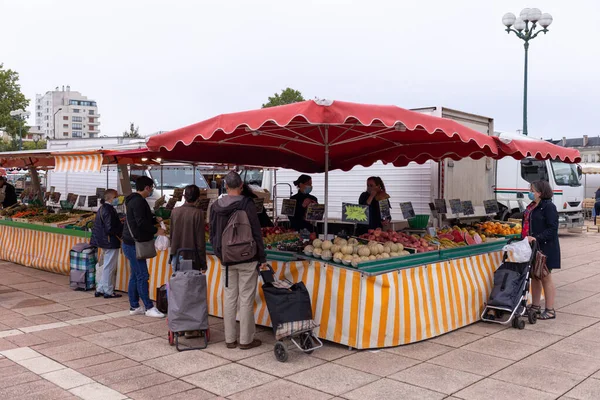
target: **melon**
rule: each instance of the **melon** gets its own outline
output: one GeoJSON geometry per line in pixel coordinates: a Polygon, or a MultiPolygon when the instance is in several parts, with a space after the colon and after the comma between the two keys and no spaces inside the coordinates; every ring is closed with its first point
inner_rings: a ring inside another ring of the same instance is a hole
{"type": "Polygon", "coordinates": [[[315,249],[317,248],[321,248],[322,242],[323,244],[322,240],[318,239],[315,239],[312,244],[313,244],[313,245],[315,249]]]}
{"type": "Polygon", "coordinates": [[[352,245],[358,245],[359,243],[357,239],[355,238],[350,238],[349,240],[348,238],[347,244],[352,245]]]}
{"type": "Polygon", "coordinates": [[[380,254],[376,256],[376,259],[379,260],[383,259],[383,256],[380,254]]]}
{"type": "Polygon", "coordinates": [[[464,232],[464,237],[465,241],[468,245],[472,245],[477,244],[473,237],[467,232],[465,234],[464,232]]]}
{"type": "Polygon", "coordinates": [[[343,239],[339,237],[335,237],[333,241],[334,246],[335,245],[339,245],[340,240],[341,240],[343,239]]]}
{"type": "Polygon", "coordinates": [[[367,256],[362,256],[360,257],[361,261],[362,262],[369,261],[369,257],[367,256]]]}
{"type": "Polygon", "coordinates": [[[369,241],[368,244],[369,247],[373,246],[377,246],[378,244],[378,242],[374,241],[369,241]]]}
{"type": "Polygon", "coordinates": [[[390,255],[390,257],[397,257],[401,255],[397,252],[391,252],[390,255]]]}
{"type": "Polygon", "coordinates": [[[354,245],[353,248],[353,254],[358,254],[359,247],[358,245],[354,245]]]}
{"type": "Polygon", "coordinates": [[[313,256],[317,258],[320,258],[323,250],[319,248],[315,248],[313,252],[313,256]]]}
{"type": "Polygon", "coordinates": [[[352,254],[354,250],[353,246],[346,245],[341,248],[341,252],[346,255],[350,255],[352,254]]]}
{"type": "Polygon", "coordinates": [[[377,255],[379,252],[378,247],[377,245],[373,245],[368,247],[369,250],[371,255],[377,255]]]}
{"type": "Polygon", "coordinates": [[[352,261],[354,258],[353,259],[352,255],[345,255],[342,260],[342,261],[345,265],[349,265],[352,261]]]}
{"type": "Polygon", "coordinates": [[[322,242],[321,247],[324,250],[330,250],[333,245],[332,241],[326,240],[322,242]]]}
{"type": "Polygon", "coordinates": [[[342,260],[344,256],[344,254],[340,252],[336,252],[333,256],[333,261],[337,263],[340,263],[342,260]]]}
{"type": "Polygon", "coordinates": [[[370,251],[368,247],[366,246],[359,246],[358,254],[361,256],[367,256],[367,258],[370,254],[370,251]]]}
{"type": "Polygon", "coordinates": [[[314,247],[311,245],[307,245],[304,249],[304,253],[308,255],[312,255],[314,250],[314,247]]]}
{"type": "Polygon", "coordinates": [[[401,244],[396,244],[397,246],[397,251],[400,252],[404,251],[404,246],[401,244]]]}
{"type": "Polygon", "coordinates": [[[337,244],[334,244],[330,249],[333,254],[334,254],[341,251],[341,246],[337,244]]]}
{"type": "Polygon", "coordinates": [[[377,246],[378,250],[379,255],[380,254],[384,253],[384,246],[382,244],[378,244],[377,246]]]}
{"type": "Polygon", "coordinates": [[[384,245],[383,248],[383,253],[388,253],[388,254],[392,251],[390,246],[384,245]]]}
{"type": "Polygon", "coordinates": [[[390,254],[389,254],[385,252],[382,254],[382,258],[387,259],[385,258],[390,258],[390,254]]]}
{"type": "Polygon", "coordinates": [[[360,259],[354,259],[351,261],[351,265],[355,268],[357,268],[360,261],[358,260],[360,259]]]}
{"type": "Polygon", "coordinates": [[[476,244],[480,244],[483,243],[483,239],[481,237],[478,233],[475,233],[473,236],[473,238],[476,243],[476,244]]]}
{"type": "Polygon", "coordinates": [[[339,238],[338,243],[337,243],[340,247],[344,247],[343,246],[347,245],[347,240],[342,238],[339,238]]]}
{"type": "Polygon", "coordinates": [[[369,260],[376,260],[376,256],[375,255],[371,255],[367,258],[369,258],[369,260]]]}
{"type": "Polygon", "coordinates": [[[332,252],[329,250],[323,250],[321,254],[321,258],[326,261],[328,261],[332,259],[332,252]]]}

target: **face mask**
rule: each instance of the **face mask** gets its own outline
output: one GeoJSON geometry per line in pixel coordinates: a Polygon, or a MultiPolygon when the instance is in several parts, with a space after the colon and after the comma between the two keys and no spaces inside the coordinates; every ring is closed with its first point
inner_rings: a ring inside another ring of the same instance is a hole
{"type": "Polygon", "coordinates": [[[535,199],[535,196],[533,192],[529,192],[528,194],[528,198],[532,201],[536,200],[535,199]]]}
{"type": "Polygon", "coordinates": [[[148,197],[152,197],[153,193],[154,193],[154,189],[152,189],[148,195],[148,197]]]}
{"type": "Polygon", "coordinates": [[[119,202],[119,200],[120,199],[116,198],[112,200],[111,203],[114,206],[118,206],[119,202]]]}
{"type": "Polygon", "coordinates": [[[312,186],[305,186],[304,190],[303,190],[306,195],[307,193],[307,195],[311,193],[312,189],[312,186]]]}

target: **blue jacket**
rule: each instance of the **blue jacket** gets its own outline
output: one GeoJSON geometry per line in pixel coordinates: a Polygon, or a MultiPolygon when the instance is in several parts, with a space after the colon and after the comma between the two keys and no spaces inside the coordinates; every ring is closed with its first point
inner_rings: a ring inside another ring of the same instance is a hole
{"type": "Polygon", "coordinates": [[[532,210],[530,214],[530,230],[529,235],[535,237],[541,250],[547,257],[547,266],[551,269],[559,269],[561,266],[561,255],[558,235],[559,217],[556,207],[551,200],[542,200],[539,205],[532,210]]]}
{"type": "Polygon", "coordinates": [[[120,238],[123,232],[123,225],[119,219],[117,212],[113,206],[105,203],[99,209],[94,222],[90,244],[97,247],[105,249],[116,249],[120,248],[120,238]]]}

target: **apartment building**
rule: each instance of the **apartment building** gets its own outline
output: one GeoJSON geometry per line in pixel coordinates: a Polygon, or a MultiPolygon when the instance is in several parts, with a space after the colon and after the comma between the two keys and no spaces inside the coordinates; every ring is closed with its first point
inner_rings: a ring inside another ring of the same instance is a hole
{"type": "Polygon", "coordinates": [[[62,89],[57,88],[53,91],[49,91],[44,94],[36,94],[35,111],[36,124],[37,130],[42,132],[46,138],[57,139],[86,138],[94,138],[99,136],[100,132],[100,125],[98,109],[96,101],[90,99],[76,91],[71,91],[70,86],[63,86],[62,89]]]}

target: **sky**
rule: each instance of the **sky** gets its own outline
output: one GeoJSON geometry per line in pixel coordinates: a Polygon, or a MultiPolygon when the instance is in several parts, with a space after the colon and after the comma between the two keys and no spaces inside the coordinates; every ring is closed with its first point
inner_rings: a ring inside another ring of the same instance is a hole
{"type": "Polygon", "coordinates": [[[600,2],[593,0],[538,0],[537,4],[514,0],[347,1],[317,0],[255,1],[133,0],[0,0],[0,64],[19,72],[23,91],[30,100],[32,112],[36,94],[66,85],[98,102],[102,135],[119,136],[133,121],[143,134],[175,129],[224,113],[258,108],[273,94],[288,86],[301,91],[307,100],[315,97],[374,104],[393,104],[406,108],[443,106],[493,118],[496,131],[515,132],[522,127],[523,68],[523,42],[513,34],[507,35],[500,20],[507,11],[518,15],[523,7],[537,7],[555,18],[546,36],[542,34],[531,42],[529,62],[529,136],[555,138],[600,135],[597,119],[599,105],[600,24],[592,18],[600,17],[600,2]]]}

